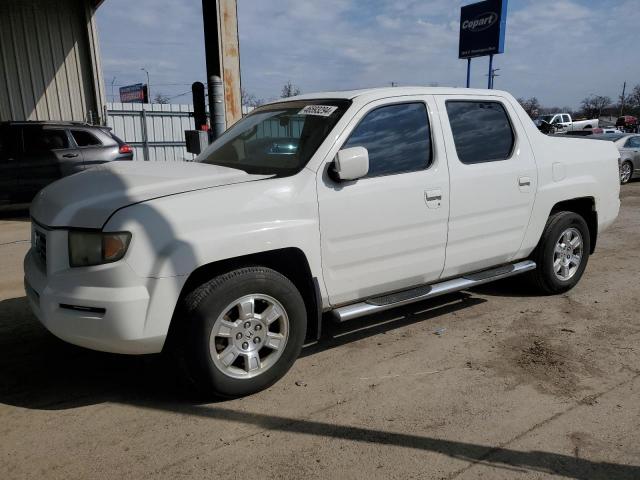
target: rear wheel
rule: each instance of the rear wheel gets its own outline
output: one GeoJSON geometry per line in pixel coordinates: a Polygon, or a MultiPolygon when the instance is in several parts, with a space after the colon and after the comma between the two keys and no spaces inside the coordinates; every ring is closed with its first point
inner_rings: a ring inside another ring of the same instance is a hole
{"type": "Polygon", "coordinates": [[[273,270],[262,267],[248,267],[221,275],[200,286],[185,298],[183,309],[188,332],[185,349],[191,377],[200,391],[231,397],[251,394],[268,387],[284,376],[299,355],[306,333],[306,310],[302,296],[290,280],[273,270]]]}
{"type": "Polygon", "coordinates": [[[629,182],[632,176],[632,174],[633,168],[631,163],[632,162],[627,161],[623,162],[620,168],[620,182],[621,184],[625,184],[629,182]]]}
{"type": "Polygon", "coordinates": [[[541,291],[548,294],[562,293],[571,289],[578,283],[587,265],[590,249],[590,239],[588,227],[583,217],[573,212],[559,212],[552,215],[548,220],[539,244],[534,252],[533,258],[538,267],[532,273],[533,281],[541,291]]]}

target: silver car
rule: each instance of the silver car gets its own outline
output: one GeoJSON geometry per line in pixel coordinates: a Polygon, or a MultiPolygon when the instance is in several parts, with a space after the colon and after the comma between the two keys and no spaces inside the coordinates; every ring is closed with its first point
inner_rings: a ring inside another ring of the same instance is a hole
{"type": "Polygon", "coordinates": [[[626,184],[632,179],[640,176],[640,134],[604,134],[600,135],[593,135],[586,138],[614,142],[620,153],[619,161],[620,181],[621,184],[626,184]]]}

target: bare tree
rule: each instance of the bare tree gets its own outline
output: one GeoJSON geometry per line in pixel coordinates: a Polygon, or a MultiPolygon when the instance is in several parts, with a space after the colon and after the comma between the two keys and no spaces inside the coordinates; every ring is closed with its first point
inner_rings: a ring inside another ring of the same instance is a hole
{"type": "Polygon", "coordinates": [[[251,108],[255,108],[265,103],[263,99],[257,97],[243,88],[241,88],[241,102],[243,106],[251,108]]]}
{"type": "Polygon", "coordinates": [[[634,87],[632,91],[627,98],[627,105],[633,109],[636,113],[640,113],[640,83],[634,87]]]}
{"type": "Polygon", "coordinates": [[[611,98],[607,96],[597,95],[592,95],[582,100],[584,101],[581,102],[583,113],[586,117],[592,118],[596,117],[599,118],[604,110],[611,105],[611,98]]]}
{"type": "Polygon", "coordinates": [[[281,93],[281,98],[286,98],[294,96],[299,95],[301,92],[300,88],[293,84],[292,84],[290,80],[283,86],[281,93]]]}
{"type": "Polygon", "coordinates": [[[529,116],[533,118],[538,116],[542,107],[537,97],[532,97],[528,99],[518,98],[517,100],[529,116]]]}
{"type": "Polygon", "coordinates": [[[630,95],[634,101],[634,104],[639,105],[640,105],[640,83],[633,88],[631,95],[630,93],[630,95]]]}
{"type": "Polygon", "coordinates": [[[159,92],[154,96],[153,103],[160,104],[169,104],[170,102],[170,97],[166,96],[161,93],[159,92]]]}

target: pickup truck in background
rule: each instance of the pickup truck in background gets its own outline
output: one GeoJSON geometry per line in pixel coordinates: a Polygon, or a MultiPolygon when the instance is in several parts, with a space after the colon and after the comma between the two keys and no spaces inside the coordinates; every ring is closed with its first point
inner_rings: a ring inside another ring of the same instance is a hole
{"type": "Polygon", "coordinates": [[[542,130],[541,126],[551,125],[551,131],[547,133],[565,133],[570,131],[574,131],[597,128],[599,125],[599,119],[581,120],[573,120],[570,114],[566,113],[556,113],[558,114],[543,115],[537,118],[535,122],[538,128],[542,130]]]}
{"type": "Polygon", "coordinates": [[[38,194],[31,208],[33,242],[24,262],[26,292],[31,309],[47,329],[62,339],[91,349],[128,354],[173,352],[188,369],[187,376],[204,391],[224,396],[246,395],[268,387],[288,372],[305,342],[319,339],[323,320],[345,321],[524,273],[542,294],[557,294],[573,288],[582,276],[601,232],[612,224],[620,211],[618,151],[612,143],[581,140],[540,134],[514,97],[501,91],[446,88],[399,87],[303,95],[260,106],[221,135],[193,162],[112,162],[57,181],[38,194]]]}

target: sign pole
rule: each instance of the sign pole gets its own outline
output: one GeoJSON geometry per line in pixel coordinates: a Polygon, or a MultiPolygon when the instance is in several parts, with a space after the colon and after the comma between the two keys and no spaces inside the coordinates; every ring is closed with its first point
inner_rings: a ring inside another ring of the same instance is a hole
{"type": "Polygon", "coordinates": [[[466,87],[466,88],[470,88],[470,76],[471,62],[471,58],[468,58],[467,67],[466,87]]]}
{"type": "Polygon", "coordinates": [[[492,89],[493,87],[493,83],[492,79],[493,73],[493,54],[491,54],[489,60],[489,65],[488,84],[488,89],[492,89]]]}

